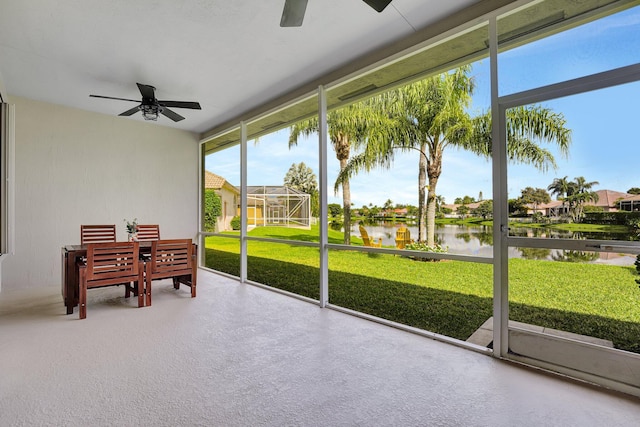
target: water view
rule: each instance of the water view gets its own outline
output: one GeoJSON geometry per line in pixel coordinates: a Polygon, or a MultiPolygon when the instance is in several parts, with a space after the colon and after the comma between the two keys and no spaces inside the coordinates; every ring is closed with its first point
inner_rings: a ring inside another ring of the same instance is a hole
{"type": "MultiPolygon", "coordinates": [[[[468,255],[491,258],[493,254],[493,241],[492,230],[490,226],[473,225],[436,225],[435,237],[440,246],[448,248],[448,253],[468,255]]],[[[628,254],[573,251],[553,249],[525,248],[510,247],[509,252],[509,258],[518,258],[575,262],[601,263],[632,266],[636,259],[635,255],[628,254]]],[[[536,228],[518,227],[509,232],[513,236],[548,238],[579,239],[597,239],[626,241],[630,239],[626,233],[597,233],[575,232],[559,230],[549,230],[536,228]]],[[[377,241],[381,238],[383,246],[395,246],[396,229],[402,224],[390,222],[380,222],[373,225],[365,225],[368,235],[377,241]]],[[[416,238],[418,234],[417,226],[407,225],[412,237],[416,238]]],[[[357,224],[352,227],[352,235],[359,236],[357,224]]]]}

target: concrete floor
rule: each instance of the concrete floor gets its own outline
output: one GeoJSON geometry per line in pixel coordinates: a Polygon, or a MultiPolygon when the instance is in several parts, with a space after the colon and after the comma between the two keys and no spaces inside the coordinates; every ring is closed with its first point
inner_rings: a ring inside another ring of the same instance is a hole
{"type": "Polygon", "coordinates": [[[175,291],[169,281],[155,283],[153,306],[137,309],[134,299],[124,300],[122,287],[89,291],[88,318],[80,321],[77,313],[66,316],[58,288],[0,292],[0,426],[136,426],[497,426],[637,426],[640,422],[640,400],[516,366],[487,356],[364,320],[203,271],[199,273],[198,297],[192,300],[187,289],[175,291]]]}

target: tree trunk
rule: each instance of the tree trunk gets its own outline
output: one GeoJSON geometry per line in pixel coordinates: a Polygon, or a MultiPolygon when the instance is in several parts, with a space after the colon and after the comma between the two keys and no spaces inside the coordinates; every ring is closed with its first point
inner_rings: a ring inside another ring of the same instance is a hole
{"type": "MultiPolygon", "coordinates": [[[[344,225],[344,245],[350,245],[351,214],[351,210],[350,207],[351,203],[350,188],[350,183],[347,177],[342,184],[343,201],[344,225]]],[[[340,167],[341,171],[345,168],[347,163],[347,159],[340,159],[340,167]]]]}
{"type": "Polygon", "coordinates": [[[431,247],[435,247],[435,227],[436,205],[436,187],[438,179],[436,178],[429,177],[429,183],[427,199],[427,211],[426,215],[427,219],[427,246],[431,247]]]}
{"type": "Polygon", "coordinates": [[[424,153],[424,144],[422,145],[420,154],[419,163],[419,174],[418,183],[419,187],[418,210],[418,241],[423,242],[427,240],[427,208],[425,195],[427,182],[427,159],[424,153]]]}
{"type": "MultiPolygon", "coordinates": [[[[344,245],[350,245],[351,215],[351,206],[350,183],[347,177],[342,184],[343,204],[343,215],[344,237],[344,245]]],[[[334,149],[336,153],[336,157],[340,164],[340,173],[345,169],[349,159],[350,153],[350,143],[347,136],[342,135],[338,135],[334,145],[334,149]]]]}
{"type": "MultiPolygon", "coordinates": [[[[426,164],[426,172],[429,181],[427,203],[427,239],[426,237],[427,246],[431,247],[435,247],[435,224],[436,202],[436,188],[439,177],[441,173],[442,165],[442,147],[437,139],[433,143],[433,145],[429,153],[430,156],[428,160],[425,160],[426,164]]],[[[426,144],[422,144],[421,151],[425,154],[424,158],[426,159],[426,144]]]]}

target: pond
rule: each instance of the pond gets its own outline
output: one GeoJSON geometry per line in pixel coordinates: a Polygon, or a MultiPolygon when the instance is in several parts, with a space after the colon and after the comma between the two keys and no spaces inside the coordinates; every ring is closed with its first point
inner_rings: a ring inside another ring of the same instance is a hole
{"type": "MultiPolygon", "coordinates": [[[[437,225],[435,239],[442,247],[447,247],[449,253],[468,255],[491,258],[493,254],[493,241],[492,228],[488,226],[474,225],[437,225]]],[[[555,249],[521,248],[510,247],[509,252],[509,258],[518,258],[578,262],[601,263],[620,265],[633,265],[636,259],[635,255],[625,254],[572,251],[555,249]]],[[[549,238],[614,240],[629,241],[627,233],[596,233],[576,232],[557,230],[548,230],[536,228],[518,227],[510,229],[510,235],[515,236],[549,238]]],[[[394,246],[396,230],[402,224],[390,222],[380,222],[373,225],[364,225],[369,235],[377,240],[382,239],[383,245],[394,246]]],[[[418,234],[417,226],[406,226],[410,231],[412,238],[416,238],[418,234]]],[[[352,227],[352,235],[359,236],[358,223],[352,227]]]]}

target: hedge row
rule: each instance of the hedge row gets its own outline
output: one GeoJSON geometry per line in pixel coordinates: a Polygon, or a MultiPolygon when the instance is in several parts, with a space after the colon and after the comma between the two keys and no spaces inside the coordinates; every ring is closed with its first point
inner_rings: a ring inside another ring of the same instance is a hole
{"type": "Polygon", "coordinates": [[[621,225],[628,225],[631,220],[640,220],[640,212],[636,211],[632,212],[622,211],[616,212],[586,212],[582,222],[590,224],[621,225]]]}

